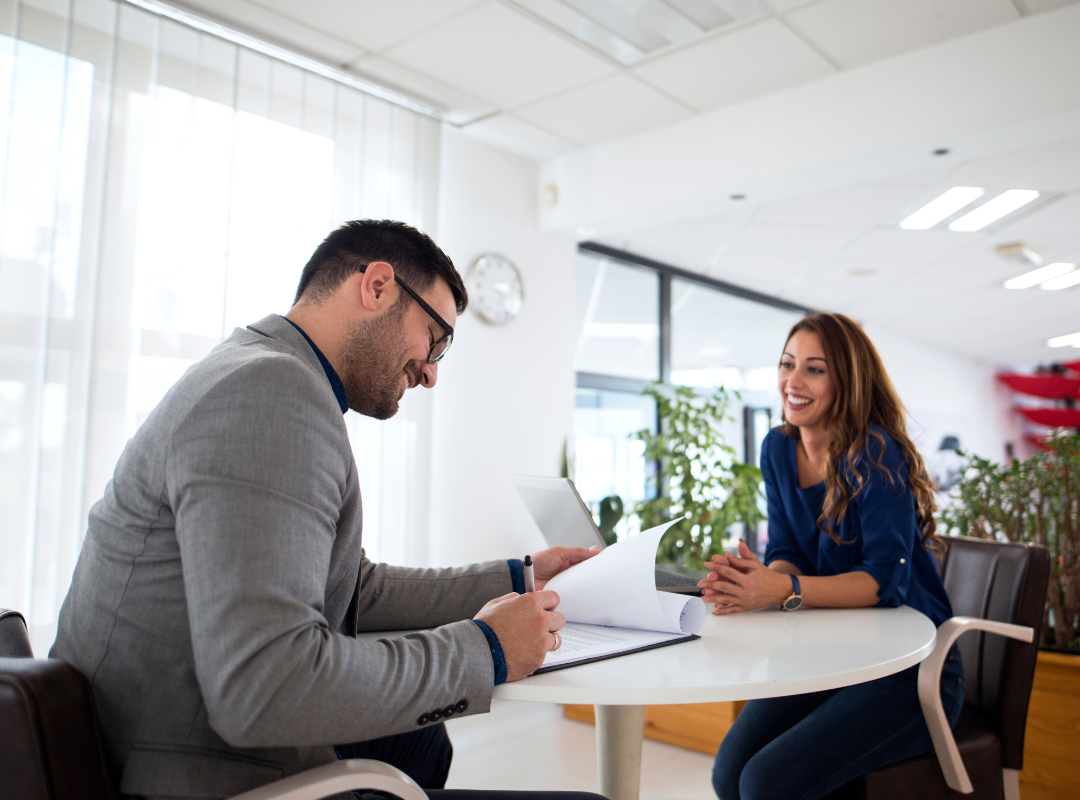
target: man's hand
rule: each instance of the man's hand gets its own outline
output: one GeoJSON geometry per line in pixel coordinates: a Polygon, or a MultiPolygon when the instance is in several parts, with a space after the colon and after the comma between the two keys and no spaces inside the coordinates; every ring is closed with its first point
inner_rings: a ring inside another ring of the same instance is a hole
{"type": "Polygon", "coordinates": [[[565,619],[561,612],[555,611],[560,599],[555,591],[538,591],[524,594],[511,593],[490,601],[473,617],[489,625],[498,638],[507,664],[507,681],[515,681],[532,674],[542,663],[547,652],[555,646],[557,639],[552,633],[564,627],[565,619]]]}
{"type": "Polygon", "coordinates": [[[536,590],[542,589],[551,578],[568,568],[598,554],[601,550],[599,544],[588,548],[553,547],[531,555],[534,566],[534,577],[536,590]]]}
{"type": "Polygon", "coordinates": [[[703,591],[702,599],[707,603],[715,603],[714,614],[721,615],[751,610],[783,602],[791,594],[792,586],[790,578],[765,566],[744,542],[739,541],[739,555],[714,556],[712,562],[705,562],[705,567],[710,570],[709,576],[697,584],[703,591]]]}

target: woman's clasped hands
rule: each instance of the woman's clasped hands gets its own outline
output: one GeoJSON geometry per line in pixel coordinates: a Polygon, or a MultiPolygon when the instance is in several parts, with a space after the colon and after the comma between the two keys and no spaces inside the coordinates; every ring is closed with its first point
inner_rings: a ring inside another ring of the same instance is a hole
{"type": "Polygon", "coordinates": [[[713,556],[712,561],[703,563],[710,575],[696,584],[703,589],[702,599],[707,603],[715,603],[713,614],[719,615],[751,610],[781,603],[792,594],[792,584],[790,578],[765,566],[741,539],[738,545],[738,555],[727,553],[713,556]]]}

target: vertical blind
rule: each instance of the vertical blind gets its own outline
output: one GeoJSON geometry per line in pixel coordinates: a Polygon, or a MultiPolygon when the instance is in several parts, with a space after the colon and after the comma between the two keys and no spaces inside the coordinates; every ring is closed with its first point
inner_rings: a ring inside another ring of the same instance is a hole
{"type": "MultiPolygon", "coordinates": [[[[171,384],[236,327],[288,309],[303,265],[319,241],[340,222],[361,217],[396,218],[430,231],[435,226],[439,147],[439,123],[337,83],[114,0],[0,0],[0,605],[26,613],[37,652],[49,645],[85,530],[88,509],[100,496],[124,445],[171,384]]],[[[410,397],[395,420],[380,425],[348,412],[365,504],[365,543],[371,556],[406,563],[418,561],[426,543],[425,470],[430,410],[423,397],[410,397]]]]}

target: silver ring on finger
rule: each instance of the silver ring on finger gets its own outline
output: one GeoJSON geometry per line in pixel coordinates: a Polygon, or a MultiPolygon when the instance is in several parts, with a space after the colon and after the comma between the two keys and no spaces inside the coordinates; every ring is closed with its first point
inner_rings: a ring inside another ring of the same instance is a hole
{"type": "Polygon", "coordinates": [[[559,650],[561,646],[561,638],[559,633],[553,631],[552,634],[555,638],[555,642],[554,646],[549,649],[549,652],[554,652],[559,650]]]}

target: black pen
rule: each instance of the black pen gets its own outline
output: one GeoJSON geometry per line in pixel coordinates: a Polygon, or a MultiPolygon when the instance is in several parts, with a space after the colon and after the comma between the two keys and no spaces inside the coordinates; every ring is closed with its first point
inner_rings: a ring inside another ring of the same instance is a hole
{"type": "Polygon", "coordinates": [[[526,593],[535,591],[535,587],[533,571],[533,563],[530,555],[526,555],[523,560],[523,568],[525,589],[526,593]]]}

